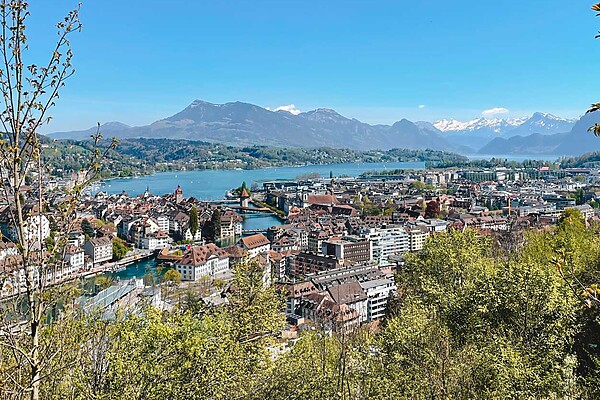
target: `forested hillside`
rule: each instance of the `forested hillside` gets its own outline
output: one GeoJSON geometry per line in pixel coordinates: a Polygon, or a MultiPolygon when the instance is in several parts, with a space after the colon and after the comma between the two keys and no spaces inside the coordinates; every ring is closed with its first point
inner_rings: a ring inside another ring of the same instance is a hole
{"type": "MultiPolygon", "coordinates": [[[[399,148],[385,151],[359,151],[347,149],[317,148],[286,148],[259,146],[239,147],[185,140],[155,139],[123,139],[117,144],[116,148],[108,153],[103,172],[104,177],[142,175],[157,172],[183,170],[222,169],[252,169],[276,166],[287,166],[313,164],[329,164],[355,162],[402,162],[415,161],[451,164],[464,163],[468,161],[466,157],[453,153],[431,150],[411,150],[399,148]]],[[[53,140],[44,138],[44,155],[46,164],[52,173],[58,176],[85,168],[93,148],[92,141],[53,140]]],[[[109,146],[111,142],[103,142],[103,146],[109,146]]]]}

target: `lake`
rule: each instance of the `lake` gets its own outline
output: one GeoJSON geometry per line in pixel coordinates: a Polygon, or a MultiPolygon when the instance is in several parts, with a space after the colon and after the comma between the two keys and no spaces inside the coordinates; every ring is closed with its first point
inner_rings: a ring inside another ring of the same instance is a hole
{"type": "Polygon", "coordinates": [[[368,171],[376,171],[388,169],[406,169],[421,170],[425,168],[425,162],[396,162],[392,163],[353,163],[322,165],[314,165],[295,167],[279,167],[250,170],[209,170],[168,172],[133,178],[121,178],[108,180],[99,189],[110,194],[126,192],[132,197],[142,193],[148,188],[151,193],[161,195],[174,192],[178,185],[182,187],[184,197],[195,197],[202,200],[216,200],[224,198],[226,191],[239,186],[245,181],[249,188],[254,183],[260,185],[261,182],[273,180],[290,180],[302,175],[315,173],[328,178],[331,171],[334,176],[356,176],[368,171]]]}

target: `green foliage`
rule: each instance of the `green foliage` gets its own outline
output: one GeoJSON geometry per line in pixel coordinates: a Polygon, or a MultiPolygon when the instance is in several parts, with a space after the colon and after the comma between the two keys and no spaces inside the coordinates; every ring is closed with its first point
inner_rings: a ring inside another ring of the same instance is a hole
{"type": "Polygon", "coordinates": [[[281,210],[276,207],[276,200],[272,198],[272,202],[271,204],[267,203],[265,203],[256,199],[252,200],[259,206],[264,207],[269,209],[277,214],[282,217],[285,217],[285,212],[281,210]]]}
{"type": "MultiPolygon", "coordinates": [[[[576,330],[574,325],[580,305],[563,278],[549,263],[557,247],[572,249],[573,260],[580,259],[585,251],[576,245],[577,235],[586,233],[578,216],[574,212],[566,215],[555,233],[530,233],[521,257],[498,258],[493,256],[489,240],[478,236],[475,231],[455,232],[438,235],[428,240],[422,253],[407,257],[406,271],[399,277],[405,304],[416,304],[417,310],[426,310],[423,323],[437,323],[436,331],[446,333],[450,366],[465,356],[467,362],[456,373],[469,372],[470,376],[460,378],[457,382],[471,382],[468,388],[477,390],[471,393],[464,393],[458,384],[451,395],[461,398],[527,398],[566,397],[574,388],[575,357],[571,352],[571,345],[574,341],[576,330]]],[[[435,395],[445,397],[449,395],[442,392],[435,395]]],[[[387,325],[393,327],[391,320],[387,325]]]]}
{"type": "Polygon", "coordinates": [[[580,213],[569,210],[554,230],[527,233],[523,249],[511,257],[499,257],[491,241],[470,230],[440,234],[428,239],[422,252],[407,256],[405,269],[398,274],[399,298],[391,302],[388,318],[378,333],[363,329],[351,333],[327,335],[317,330],[307,332],[288,350],[271,359],[265,346],[277,344],[274,340],[283,325],[283,302],[273,287],[264,286],[265,269],[256,262],[239,265],[234,271],[234,281],[229,290],[229,304],[217,308],[206,305],[196,293],[187,290],[180,299],[180,306],[170,313],[147,308],[143,315],[118,315],[115,321],[102,321],[95,315],[48,329],[46,335],[69,335],[62,345],[71,350],[64,358],[70,367],[46,382],[43,389],[47,398],[165,399],[174,398],[227,398],[232,392],[245,399],[280,398],[382,399],[425,398],[597,398],[598,355],[593,344],[600,342],[598,309],[585,307],[550,261],[565,249],[570,264],[585,272],[598,260],[598,244],[593,233],[585,228],[580,213]]]}
{"type": "Polygon", "coordinates": [[[283,308],[283,300],[275,290],[274,286],[265,286],[265,274],[270,273],[270,269],[264,267],[255,260],[251,261],[239,263],[234,268],[234,286],[228,299],[232,317],[238,330],[238,339],[242,341],[251,341],[258,338],[275,334],[283,327],[283,320],[281,312],[283,308]],[[275,315],[279,317],[264,318],[275,315]]]}
{"type": "Polygon", "coordinates": [[[221,213],[219,209],[217,207],[213,213],[211,217],[210,224],[212,231],[212,235],[213,241],[217,240],[221,238],[221,213]]]}
{"type": "Polygon", "coordinates": [[[591,152],[579,156],[571,157],[564,157],[559,160],[561,168],[592,168],[600,166],[600,152],[591,152]]]}
{"type": "Polygon", "coordinates": [[[156,283],[154,274],[152,272],[148,272],[143,276],[143,280],[144,286],[154,286],[156,283]]]}
{"type": "Polygon", "coordinates": [[[96,230],[92,224],[89,220],[84,218],[81,223],[81,227],[82,231],[86,237],[95,237],[96,230]]]}
{"type": "Polygon", "coordinates": [[[420,181],[414,181],[410,183],[409,188],[410,189],[418,192],[426,190],[434,190],[435,188],[420,181]]]}
{"type": "MultiPolygon", "coordinates": [[[[255,261],[235,266],[233,282],[226,287],[228,303],[218,307],[205,303],[196,288],[183,291],[176,307],[170,312],[147,308],[141,314],[119,315],[110,322],[95,316],[86,316],[47,328],[47,337],[65,337],[63,345],[71,351],[64,358],[69,368],[61,369],[43,384],[46,398],[151,399],[191,398],[204,399],[239,397],[245,399],[315,398],[342,399],[520,399],[599,398],[600,322],[599,307],[591,300],[600,293],[598,282],[600,259],[600,240],[594,231],[586,228],[581,212],[568,209],[554,229],[526,232],[522,245],[506,255],[492,240],[470,229],[437,234],[427,240],[422,252],[406,255],[406,264],[397,274],[398,295],[389,300],[386,319],[378,331],[364,327],[351,333],[343,332],[329,334],[317,329],[302,333],[297,341],[288,343],[277,339],[284,324],[284,301],[275,288],[264,284],[269,271],[255,261]]],[[[0,353],[4,366],[17,361],[0,353]]]]}
{"type": "MultiPolygon", "coordinates": [[[[50,326],[45,333],[49,338],[65,337],[63,345],[68,350],[61,361],[65,364],[51,378],[44,381],[43,390],[44,398],[70,399],[226,399],[234,395],[240,398],[251,398],[258,395],[257,388],[264,383],[265,373],[270,370],[272,362],[265,350],[283,326],[283,302],[272,287],[265,287],[262,280],[262,267],[253,263],[239,266],[236,270],[230,305],[216,308],[207,306],[194,292],[187,292],[185,306],[171,312],[161,311],[151,307],[144,309],[142,315],[117,313],[114,320],[103,319],[101,315],[84,315],[55,327],[50,326]]],[[[0,353],[0,360],[6,362],[5,353],[0,353]]],[[[6,364],[0,365],[1,372],[6,364]]]]}
{"type": "Polygon", "coordinates": [[[196,206],[195,205],[191,207],[189,218],[190,231],[194,238],[199,228],[198,214],[198,210],[196,206]]]}
{"type": "Polygon", "coordinates": [[[106,276],[100,276],[95,278],[94,283],[98,291],[101,291],[109,287],[114,283],[114,279],[110,277],[106,276]]]}
{"type": "Polygon", "coordinates": [[[470,160],[466,157],[462,158],[452,158],[448,157],[437,162],[426,162],[426,166],[429,168],[474,168],[489,169],[501,167],[506,168],[521,168],[531,170],[537,170],[541,167],[547,167],[551,170],[557,170],[561,166],[560,163],[543,160],[529,160],[517,161],[493,157],[487,160],[470,160]]]}
{"type": "Polygon", "coordinates": [[[112,242],[113,256],[113,260],[117,261],[120,260],[126,256],[128,252],[132,250],[132,248],[126,245],[126,243],[122,240],[118,238],[114,238],[112,242]]]}
{"type": "MultiPolygon", "coordinates": [[[[276,166],[362,162],[418,162],[428,161],[433,166],[440,164],[462,164],[468,161],[466,157],[452,153],[430,150],[395,149],[384,151],[359,151],[347,149],[317,148],[308,149],[302,148],[281,148],[261,146],[243,147],[229,146],[198,141],[165,139],[132,139],[120,139],[118,146],[107,154],[106,171],[102,171],[102,177],[123,177],[148,174],[154,172],[174,171],[178,170],[231,169],[237,168],[252,169],[276,166]]],[[[68,177],[73,172],[79,171],[86,167],[88,160],[93,156],[93,145],[91,141],[53,140],[42,138],[43,142],[46,146],[42,154],[45,162],[54,176],[68,177]]],[[[100,145],[110,145],[109,141],[100,145]]]]}
{"type": "Polygon", "coordinates": [[[181,275],[177,270],[173,269],[169,269],[164,273],[163,277],[164,281],[169,282],[176,284],[179,284],[181,281],[181,275]]]}

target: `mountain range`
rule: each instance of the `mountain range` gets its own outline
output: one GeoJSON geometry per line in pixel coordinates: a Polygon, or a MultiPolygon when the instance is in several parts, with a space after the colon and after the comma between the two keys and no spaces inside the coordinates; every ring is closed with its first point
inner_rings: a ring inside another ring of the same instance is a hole
{"type": "MultiPolygon", "coordinates": [[[[196,99],[187,107],[174,115],[145,126],[131,126],[118,122],[111,122],[100,126],[104,137],[131,138],[158,138],[199,140],[238,146],[259,145],[286,147],[319,147],[348,148],[357,150],[389,149],[393,148],[445,150],[466,154],[478,153],[491,155],[508,154],[531,154],[576,155],[586,152],[600,149],[600,140],[587,133],[587,128],[600,120],[600,113],[588,114],[577,120],[567,119],[544,113],[535,113],[529,117],[517,119],[491,119],[479,118],[471,121],[443,120],[432,123],[423,121],[413,122],[403,119],[391,125],[372,125],[343,116],[331,109],[321,108],[306,112],[292,112],[282,109],[272,111],[256,105],[240,102],[216,104],[196,99]],[[572,140],[573,135],[577,135],[578,140],[572,140]]],[[[57,132],[49,134],[51,138],[84,140],[97,131],[95,127],[81,131],[57,132]]]]}

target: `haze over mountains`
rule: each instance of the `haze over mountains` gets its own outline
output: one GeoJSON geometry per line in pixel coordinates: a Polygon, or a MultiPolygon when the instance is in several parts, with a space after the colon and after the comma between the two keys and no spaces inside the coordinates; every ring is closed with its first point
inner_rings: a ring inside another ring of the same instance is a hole
{"type": "MultiPolygon", "coordinates": [[[[588,114],[578,120],[571,120],[544,113],[534,113],[531,117],[516,119],[490,119],[480,118],[466,122],[443,120],[433,123],[421,121],[415,122],[403,119],[391,125],[370,125],[354,119],[347,118],[330,109],[322,108],[307,112],[287,111],[283,109],[272,111],[249,103],[237,102],[214,104],[196,99],[185,109],[174,115],[145,126],[132,127],[119,122],[113,122],[102,125],[101,130],[105,137],[130,138],[158,138],[200,140],[239,146],[258,145],[289,147],[327,147],[363,150],[399,148],[444,150],[467,154],[478,153],[492,155],[523,154],[530,155],[576,155],[600,149],[600,139],[587,132],[587,128],[600,121],[600,113],[588,114]]],[[[96,128],[80,131],[58,132],[48,135],[54,138],[83,140],[89,138],[96,128]]]]}

